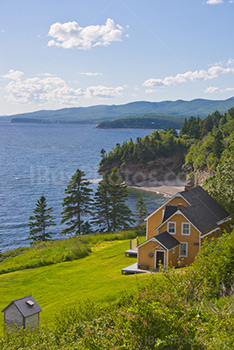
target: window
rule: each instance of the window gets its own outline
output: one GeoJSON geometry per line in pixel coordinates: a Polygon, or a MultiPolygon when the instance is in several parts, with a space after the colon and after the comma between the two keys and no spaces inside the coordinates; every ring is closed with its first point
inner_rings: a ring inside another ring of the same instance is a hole
{"type": "Polygon", "coordinates": [[[188,243],[180,243],[180,256],[183,257],[187,257],[188,255],[188,243]]]}
{"type": "Polygon", "coordinates": [[[172,234],[176,234],[176,223],[174,222],[168,222],[167,227],[167,229],[168,233],[172,234]]]}
{"type": "Polygon", "coordinates": [[[190,235],[190,224],[188,223],[182,223],[182,235],[190,235]]]}

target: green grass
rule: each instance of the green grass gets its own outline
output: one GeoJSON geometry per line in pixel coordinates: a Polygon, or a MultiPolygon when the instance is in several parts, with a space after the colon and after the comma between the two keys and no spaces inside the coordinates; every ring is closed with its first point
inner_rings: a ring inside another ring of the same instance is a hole
{"type": "Polygon", "coordinates": [[[128,239],[133,238],[137,235],[135,231],[124,231],[120,232],[94,235],[93,234],[82,236],[77,236],[62,240],[49,241],[45,242],[41,242],[30,247],[24,248],[18,248],[15,250],[6,252],[2,254],[1,259],[3,260],[0,264],[0,274],[37,267],[50,265],[66,261],[70,261],[82,258],[88,255],[91,251],[91,247],[92,245],[102,241],[110,241],[128,239]]]}
{"type": "MultiPolygon", "coordinates": [[[[4,274],[0,276],[0,306],[1,310],[13,300],[19,298],[32,294],[43,310],[40,316],[40,323],[45,324],[51,327],[54,321],[55,315],[65,306],[71,307],[82,301],[89,299],[103,304],[111,302],[119,298],[123,293],[136,291],[138,282],[148,278],[149,274],[131,275],[125,276],[121,274],[121,269],[135,262],[136,258],[127,258],[124,254],[125,250],[129,249],[129,240],[123,241],[113,241],[100,243],[92,247],[93,252],[90,255],[78,260],[70,261],[47,266],[30,269],[4,274]]],[[[3,332],[3,313],[0,324],[0,332],[3,332]]],[[[140,241],[144,240],[143,236],[140,241]]]]}

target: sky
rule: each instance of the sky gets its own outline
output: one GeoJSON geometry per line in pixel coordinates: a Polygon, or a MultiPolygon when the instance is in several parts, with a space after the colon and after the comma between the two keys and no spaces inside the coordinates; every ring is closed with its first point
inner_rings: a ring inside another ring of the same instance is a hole
{"type": "Polygon", "coordinates": [[[68,107],[83,107],[102,104],[111,105],[138,101],[191,100],[197,98],[221,100],[234,96],[234,0],[93,0],[0,0],[0,115],[8,115],[46,109],[58,109],[68,107]]]}

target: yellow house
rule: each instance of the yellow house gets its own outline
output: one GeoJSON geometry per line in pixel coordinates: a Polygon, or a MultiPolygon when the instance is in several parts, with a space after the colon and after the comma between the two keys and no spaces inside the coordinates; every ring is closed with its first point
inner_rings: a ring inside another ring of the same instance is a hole
{"type": "Polygon", "coordinates": [[[192,188],[186,185],[185,190],[176,194],[157,210],[147,217],[146,241],[138,247],[138,251],[137,270],[148,270],[157,271],[161,262],[164,267],[171,265],[176,267],[188,265],[192,263],[199,252],[201,246],[205,238],[211,239],[213,237],[218,237],[221,233],[223,229],[227,229],[230,218],[229,214],[200,186],[192,188]]]}

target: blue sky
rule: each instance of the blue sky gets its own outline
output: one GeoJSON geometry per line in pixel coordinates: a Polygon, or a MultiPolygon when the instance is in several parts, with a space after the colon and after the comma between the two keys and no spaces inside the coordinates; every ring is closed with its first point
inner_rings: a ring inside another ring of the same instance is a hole
{"type": "Polygon", "coordinates": [[[189,100],[196,98],[225,99],[234,96],[234,47],[233,43],[234,23],[234,0],[228,0],[76,0],[33,0],[0,0],[0,115],[5,115],[45,109],[54,109],[102,104],[121,104],[138,100],[157,101],[182,99],[189,100]]]}

